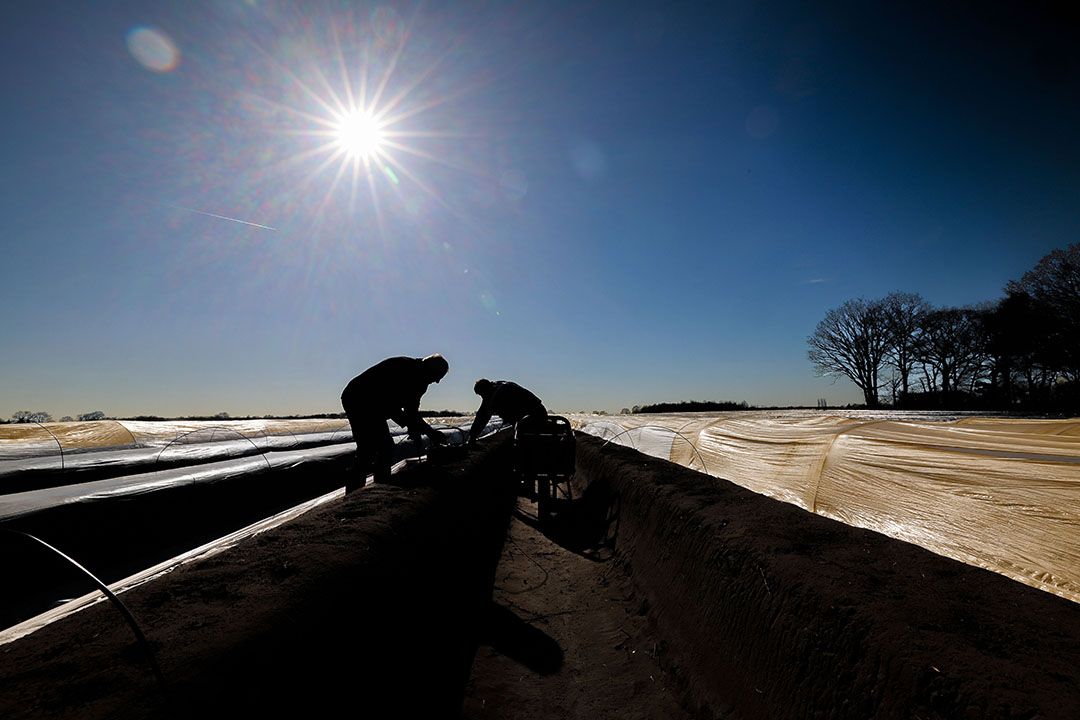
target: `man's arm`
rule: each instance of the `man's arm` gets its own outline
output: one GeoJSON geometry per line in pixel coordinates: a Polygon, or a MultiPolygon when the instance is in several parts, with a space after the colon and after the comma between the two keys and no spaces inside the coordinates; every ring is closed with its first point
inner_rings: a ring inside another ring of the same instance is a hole
{"type": "Polygon", "coordinates": [[[445,437],[438,431],[433,428],[423,419],[419,413],[419,405],[421,394],[416,397],[415,403],[410,402],[409,406],[402,408],[403,418],[408,429],[410,438],[418,442],[421,433],[426,434],[435,444],[442,444],[446,442],[445,437]]]}
{"type": "Polygon", "coordinates": [[[416,419],[420,431],[428,436],[435,444],[444,444],[446,439],[441,432],[431,427],[417,412],[416,419]]]}
{"type": "Polygon", "coordinates": [[[409,424],[409,419],[405,412],[399,409],[390,415],[390,419],[402,428],[408,428],[409,424]]]}
{"type": "Polygon", "coordinates": [[[491,405],[488,399],[484,399],[479,409],[477,410],[475,418],[470,430],[469,441],[471,443],[475,442],[489,421],[492,415],[491,405]]]}

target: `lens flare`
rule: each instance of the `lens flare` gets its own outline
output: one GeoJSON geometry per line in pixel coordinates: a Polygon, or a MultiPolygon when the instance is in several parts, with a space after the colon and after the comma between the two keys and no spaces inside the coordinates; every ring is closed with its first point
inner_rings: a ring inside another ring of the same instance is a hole
{"type": "Polygon", "coordinates": [[[180,50],[167,34],[158,29],[140,26],[129,31],[126,38],[126,43],[130,53],[144,67],[154,72],[161,73],[172,72],[180,63],[180,50]]]}

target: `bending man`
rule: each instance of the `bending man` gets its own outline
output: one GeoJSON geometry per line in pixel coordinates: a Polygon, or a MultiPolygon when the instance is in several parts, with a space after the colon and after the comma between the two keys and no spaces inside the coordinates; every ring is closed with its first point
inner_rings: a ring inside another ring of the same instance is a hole
{"type": "Polygon", "coordinates": [[[357,473],[347,481],[346,493],[363,486],[369,467],[373,467],[375,482],[388,482],[394,445],[386,420],[390,419],[399,425],[408,429],[409,437],[419,444],[421,432],[438,445],[445,441],[442,435],[427,424],[419,414],[420,400],[431,382],[437,383],[448,373],[448,363],[440,354],[434,354],[424,358],[394,357],[379,362],[351,380],[342,392],[341,402],[349,421],[357,447],[357,473]]]}
{"type": "Polygon", "coordinates": [[[547,413],[546,409],[538,397],[526,389],[511,381],[493,381],[481,378],[474,385],[474,390],[483,400],[477,412],[471,428],[469,442],[475,442],[493,415],[498,415],[505,423],[513,424],[528,416],[546,417],[547,413]]]}

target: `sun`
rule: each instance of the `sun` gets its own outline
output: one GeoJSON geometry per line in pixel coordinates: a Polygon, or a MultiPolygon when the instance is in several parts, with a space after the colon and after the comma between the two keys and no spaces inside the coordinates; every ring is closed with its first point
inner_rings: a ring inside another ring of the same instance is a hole
{"type": "Polygon", "coordinates": [[[351,110],[342,114],[338,117],[335,129],[335,139],[338,149],[347,156],[354,159],[369,159],[379,154],[384,141],[382,126],[371,113],[361,110],[351,110]]]}
{"type": "Polygon", "coordinates": [[[464,134],[455,130],[430,128],[431,121],[441,116],[434,111],[470,92],[472,87],[448,87],[436,93],[427,82],[445,60],[455,55],[456,41],[424,63],[424,55],[415,56],[408,65],[417,71],[406,74],[400,70],[408,32],[399,37],[396,46],[376,47],[360,38],[343,45],[333,24],[327,56],[313,54],[314,61],[306,66],[303,78],[270,56],[290,84],[288,90],[304,100],[299,104],[287,103],[255,93],[251,99],[284,119],[281,134],[307,138],[306,145],[283,157],[274,165],[283,171],[308,164],[304,186],[325,173],[331,176],[314,211],[317,223],[334,207],[340,186],[348,185],[347,212],[356,212],[359,192],[366,187],[378,232],[383,233],[384,214],[382,204],[396,197],[408,208],[417,208],[420,194],[441,206],[451,208],[446,199],[414,163],[442,165],[459,171],[485,175],[471,164],[425,146],[432,142],[444,149],[464,134]]]}

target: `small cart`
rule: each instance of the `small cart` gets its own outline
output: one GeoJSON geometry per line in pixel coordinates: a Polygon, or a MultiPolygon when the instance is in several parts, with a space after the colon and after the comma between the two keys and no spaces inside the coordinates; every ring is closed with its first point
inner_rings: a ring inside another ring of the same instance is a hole
{"type": "Polygon", "coordinates": [[[548,415],[542,417],[530,416],[522,419],[514,427],[515,468],[526,496],[535,493],[538,520],[543,521],[550,517],[561,485],[563,489],[563,497],[568,500],[572,499],[571,481],[576,469],[576,441],[570,423],[564,416],[548,415]]]}

